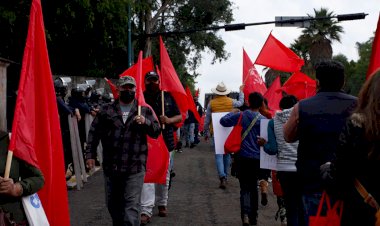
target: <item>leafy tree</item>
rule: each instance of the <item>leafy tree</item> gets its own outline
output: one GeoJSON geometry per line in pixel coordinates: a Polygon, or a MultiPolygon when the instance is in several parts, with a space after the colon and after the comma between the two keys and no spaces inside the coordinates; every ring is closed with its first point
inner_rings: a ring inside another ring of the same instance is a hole
{"type": "MultiPolygon", "coordinates": [[[[191,0],[143,0],[139,1],[127,0],[64,0],[56,1],[42,0],[42,5],[50,59],[53,73],[69,75],[118,77],[116,76],[127,68],[128,14],[128,6],[132,8],[131,12],[134,53],[135,58],[139,50],[144,50],[146,55],[154,55],[155,63],[159,64],[159,52],[158,37],[149,37],[145,35],[157,32],[194,29],[230,23],[232,19],[232,4],[230,0],[211,0],[207,1],[191,0]]],[[[214,55],[213,62],[225,60],[229,55],[224,49],[225,43],[215,31],[204,31],[200,32],[168,36],[163,38],[174,66],[182,82],[193,87],[194,79],[198,74],[196,70],[201,62],[201,53],[207,51],[214,55]]],[[[2,27],[0,56],[21,63],[27,30],[30,7],[30,1],[20,0],[16,2],[9,0],[1,0],[0,5],[0,23],[2,27]]]]}
{"type": "Polygon", "coordinates": [[[28,17],[30,9],[30,1],[20,0],[21,1],[3,0],[0,3],[0,21],[1,27],[0,44],[0,57],[8,59],[15,62],[21,62],[26,39],[27,30],[28,22],[28,17]]]}
{"type": "Polygon", "coordinates": [[[348,93],[352,94],[353,88],[355,85],[353,82],[353,78],[355,74],[355,70],[356,62],[352,61],[353,60],[349,61],[348,59],[345,55],[341,54],[337,54],[339,55],[333,56],[333,59],[340,62],[344,65],[346,78],[345,79],[345,83],[343,89],[348,93]]]}
{"type": "MultiPolygon", "coordinates": [[[[135,46],[140,46],[140,49],[144,49],[145,56],[153,55],[156,62],[159,58],[158,41],[158,36],[151,37],[145,36],[148,34],[163,32],[191,30],[230,23],[232,20],[232,3],[228,0],[211,0],[207,1],[191,0],[166,0],[158,1],[146,0],[134,5],[138,17],[134,18],[134,23],[138,29],[138,33],[141,38],[135,44],[135,46]]],[[[220,61],[227,59],[229,55],[224,49],[225,43],[217,34],[216,31],[202,31],[198,32],[193,32],[170,35],[164,35],[163,40],[179,76],[181,80],[184,84],[193,84],[195,77],[200,75],[195,72],[201,62],[201,52],[208,51],[214,55],[213,62],[220,61]]]]}

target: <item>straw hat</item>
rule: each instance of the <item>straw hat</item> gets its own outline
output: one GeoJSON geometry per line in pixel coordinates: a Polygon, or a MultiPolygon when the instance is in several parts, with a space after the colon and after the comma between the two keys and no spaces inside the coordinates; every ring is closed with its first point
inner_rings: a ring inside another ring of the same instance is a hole
{"type": "Polygon", "coordinates": [[[216,94],[219,95],[226,95],[230,93],[232,91],[228,89],[227,88],[223,82],[221,82],[215,87],[217,88],[212,88],[211,91],[216,94]]]}

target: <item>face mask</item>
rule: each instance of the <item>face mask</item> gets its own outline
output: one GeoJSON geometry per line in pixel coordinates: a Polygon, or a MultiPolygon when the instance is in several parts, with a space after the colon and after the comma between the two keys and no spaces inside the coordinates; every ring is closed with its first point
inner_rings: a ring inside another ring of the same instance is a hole
{"type": "Polygon", "coordinates": [[[128,103],[132,102],[132,101],[135,97],[135,91],[130,90],[126,90],[124,91],[120,91],[120,100],[124,103],[128,103]]]}
{"type": "Polygon", "coordinates": [[[152,92],[155,92],[159,91],[159,84],[153,83],[152,82],[146,85],[146,89],[152,92]]]}

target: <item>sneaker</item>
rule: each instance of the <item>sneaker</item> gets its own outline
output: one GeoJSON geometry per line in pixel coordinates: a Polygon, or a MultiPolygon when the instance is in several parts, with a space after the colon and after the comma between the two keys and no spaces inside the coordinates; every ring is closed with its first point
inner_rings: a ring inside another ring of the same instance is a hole
{"type": "Polygon", "coordinates": [[[158,206],[159,213],[157,214],[161,217],[167,217],[168,213],[167,215],[167,210],[166,206],[158,206]]]}
{"type": "Polygon", "coordinates": [[[141,226],[143,226],[149,223],[151,219],[151,217],[146,214],[141,214],[141,221],[140,219],[141,226]]]}
{"type": "Polygon", "coordinates": [[[221,177],[223,178],[220,178],[220,183],[219,188],[224,189],[226,189],[226,182],[227,182],[225,177],[221,177]]]}
{"type": "Polygon", "coordinates": [[[243,226],[249,226],[250,224],[249,218],[247,214],[244,214],[242,221],[243,221],[243,226]]]}

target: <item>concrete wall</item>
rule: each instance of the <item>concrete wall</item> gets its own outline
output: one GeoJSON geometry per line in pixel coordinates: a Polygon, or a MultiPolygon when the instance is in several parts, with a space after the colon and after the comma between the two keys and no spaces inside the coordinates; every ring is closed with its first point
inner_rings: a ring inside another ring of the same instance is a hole
{"type": "Polygon", "coordinates": [[[0,58],[0,130],[7,131],[7,114],[6,116],[7,104],[7,68],[9,65],[9,63],[1,60],[0,58]]]}

